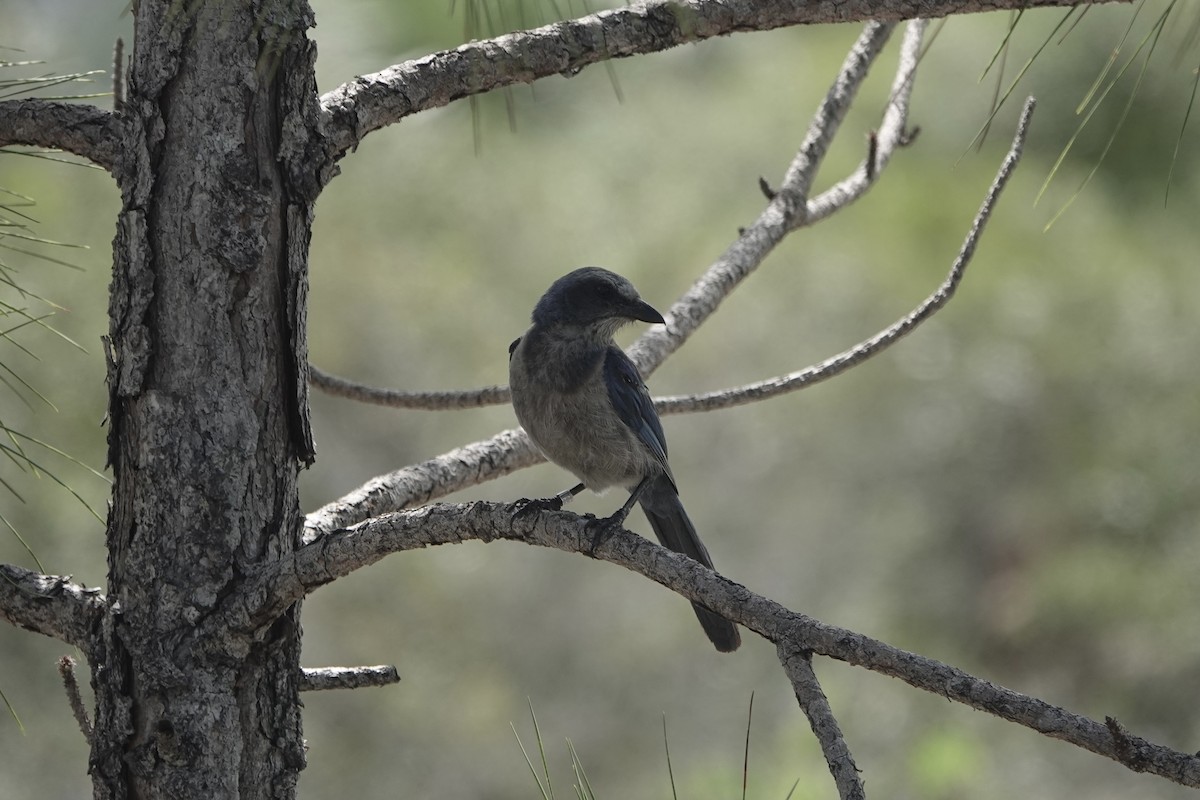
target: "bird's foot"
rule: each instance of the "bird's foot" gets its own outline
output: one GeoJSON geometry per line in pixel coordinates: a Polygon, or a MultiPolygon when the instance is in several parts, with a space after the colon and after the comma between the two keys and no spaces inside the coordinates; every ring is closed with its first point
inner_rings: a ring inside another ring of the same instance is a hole
{"type": "Polygon", "coordinates": [[[588,520],[587,529],[592,531],[592,540],[587,555],[594,558],[597,549],[608,541],[617,531],[622,530],[628,512],[622,513],[623,509],[606,518],[588,520]]]}
{"type": "Polygon", "coordinates": [[[561,496],[556,496],[549,498],[532,499],[522,498],[514,503],[515,509],[510,520],[515,523],[518,518],[532,515],[544,511],[560,511],[564,505],[561,496]]]}

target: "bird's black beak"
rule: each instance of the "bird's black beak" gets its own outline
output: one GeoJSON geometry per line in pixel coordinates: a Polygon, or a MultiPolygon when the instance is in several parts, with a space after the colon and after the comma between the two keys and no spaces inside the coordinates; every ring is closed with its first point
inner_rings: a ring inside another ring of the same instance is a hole
{"type": "Polygon", "coordinates": [[[629,316],[633,319],[650,323],[654,323],[665,324],[665,320],[659,312],[651,306],[643,301],[638,300],[629,308],[628,312],[629,316]]]}

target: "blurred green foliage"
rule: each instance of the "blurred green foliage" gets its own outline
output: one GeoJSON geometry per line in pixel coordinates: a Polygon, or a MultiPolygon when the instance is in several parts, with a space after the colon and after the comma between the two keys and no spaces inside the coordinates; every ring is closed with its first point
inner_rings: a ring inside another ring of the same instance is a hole
{"type": "MultiPolygon", "coordinates": [[[[954,302],[906,342],[835,381],[765,404],[666,419],[674,468],[690,511],[722,572],[789,607],[915,650],[1093,717],[1115,715],[1134,732],[1188,751],[1200,735],[1194,700],[1199,692],[1200,459],[1196,456],[1200,288],[1195,125],[1186,135],[1168,206],[1163,185],[1190,89],[1196,50],[1174,57],[1187,31],[1165,38],[1129,120],[1094,181],[1046,234],[1041,230],[1092,167],[1123,106],[1123,96],[1095,117],[1038,207],[1031,202],[1078,120],[1072,113],[1128,23],[1129,7],[1099,7],[1043,53],[1015,95],[1040,98],[1027,155],[954,302]]],[[[373,384],[430,390],[505,382],[507,343],[524,329],[532,303],[553,278],[580,264],[602,264],[626,275],[659,307],[668,306],[762,208],[756,177],[778,183],[857,26],[740,35],[616,64],[623,104],[601,68],[513,90],[518,130],[510,133],[503,97],[478,102],[482,149],[477,157],[468,103],[430,112],[368,137],[319,201],[313,246],[310,339],[315,364],[373,384]]],[[[509,725],[531,740],[526,702],[534,704],[558,789],[571,786],[570,737],[598,797],[670,797],[661,721],[665,712],[680,798],[740,797],[746,703],[756,691],[748,792],[754,798],[833,796],[829,775],[770,646],[753,638],[733,657],[713,653],[683,600],[612,566],[515,544],[474,544],[394,557],[319,592],[304,604],[306,665],[396,663],[404,681],[393,688],[304,696],[309,753],[300,796],[529,798],[539,796],[509,725]]],[[[951,19],[920,66],[913,117],[923,130],[868,197],[828,222],[794,235],[649,382],[662,395],[708,390],[797,369],[853,344],[907,312],[943,277],[1006,145],[1016,107],[1001,112],[984,147],[956,162],[988,114],[993,77],[977,81],[1010,22],[1004,15],[951,19]]],[[[820,659],[816,665],[871,791],[895,798],[1184,798],[1184,790],[872,674],[820,659]]],[[[36,198],[47,236],[91,244],[83,274],[44,265],[30,275],[31,287],[69,308],[56,321],[88,354],[38,339],[37,380],[62,410],[13,409],[13,420],[97,467],[103,463],[103,356],[109,249],[118,196],[104,173],[0,155],[1,183],[36,198]]],[[[441,414],[380,409],[314,396],[319,461],[304,477],[304,505],[314,509],[374,476],[515,425],[509,408],[441,414]]],[[[0,796],[87,796],[86,753],[53,671],[61,644],[0,626],[0,682],[28,729],[0,716],[0,796]]],[[[315,2],[321,89],[461,40],[463,22],[437,3],[337,3],[315,2]]],[[[59,2],[0,9],[2,35],[60,72],[107,65],[116,35],[130,35],[118,3],[59,2]]],[[[96,586],[106,580],[101,526],[53,487],[24,505],[2,502],[48,568],[96,586]]],[[[827,186],[860,160],[890,84],[894,42],[846,123],[819,182],[827,186]]],[[[541,466],[461,494],[464,499],[546,496],[571,482],[557,467],[541,466]]],[[[1062,12],[1026,13],[1014,36],[1008,75],[1044,40],[1062,12]]],[[[108,487],[81,472],[76,486],[102,508],[108,487]]],[[[0,534],[0,560],[30,565],[18,542],[0,534]]],[[[580,498],[576,511],[608,514],[619,497],[580,498]]]]}

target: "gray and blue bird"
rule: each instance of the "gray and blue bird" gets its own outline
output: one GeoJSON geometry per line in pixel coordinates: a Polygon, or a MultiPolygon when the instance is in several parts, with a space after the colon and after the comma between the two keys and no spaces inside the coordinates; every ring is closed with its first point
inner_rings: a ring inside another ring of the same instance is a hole
{"type": "MultiPolygon", "coordinates": [[[[662,315],[642,299],[629,281],[609,270],[585,266],[557,279],[537,303],[532,314],[532,326],[510,346],[510,388],[517,418],[534,443],[549,460],[575,474],[581,483],[546,502],[557,507],[586,488],[599,492],[616,485],[631,491],[629,500],[605,524],[621,525],[635,501],[640,504],[661,544],[712,568],[712,561],[680,501],[677,485],[668,462],[665,435],[648,391],[635,365],[612,340],[617,329],[632,321],[664,323],[662,315]]],[[[708,637],[719,651],[732,652],[741,644],[735,624],[695,602],[693,608],[708,637]]]]}

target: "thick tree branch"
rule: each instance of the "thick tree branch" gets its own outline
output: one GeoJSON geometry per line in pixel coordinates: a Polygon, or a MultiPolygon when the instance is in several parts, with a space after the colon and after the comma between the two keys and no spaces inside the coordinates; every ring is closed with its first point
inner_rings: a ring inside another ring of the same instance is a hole
{"type": "Polygon", "coordinates": [[[302,671],[299,691],[318,691],[338,689],[351,689],[386,686],[400,682],[400,677],[395,667],[390,665],[378,666],[306,668],[302,671]]]}
{"type": "Polygon", "coordinates": [[[1078,5],[1079,0],[885,0],[868,3],[817,3],[810,0],[673,0],[639,3],[575,19],[468,44],[356,78],[321,97],[329,157],[337,161],[368,134],[412,114],[495,89],[555,75],[573,76],[589,65],[610,59],[660,51],[736,32],[772,29],[797,25],[876,20],[892,21],[996,10],[1078,5]]]}
{"type": "Polygon", "coordinates": [[[777,646],[779,658],[792,685],[798,702],[804,712],[819,743],[838,790],[840,800],[865,800],[865,790],[857,767],[826,697],[812,667],[812,652],[791,647],[785,642],[777,646]]]}
{"type": "Polygon", "coordinates": [[[0,102],[0,146],[13,145],[31,145],[58,149],[76,154],[112,172],[120,140],[116,116],[111,112],[94,106],[33,98],[0,102]]]}
{"type": "MultiPolygon", "coordinates": [[[[636,534],[618,530],[594,556],[625,567],[710,608],[789,651],[810,651],[899,679],[915,687],[986,712],[1117,761],[1135,771],[1152,773],[1182,785],[1200,788],[1200,757],[1161,746],[1101,723],[983,680],[956,668],[790,610],[636,534]]],[[[249,579],[245,590],[232,597],[210,623],[247,631],[261,627],[310,591],[395,552],[466,541],[513,540],[583,554],[591,552],[593,532],[588,519],[564,512],[547,512],[532,516],[516,515],[516,504],[479,503],[435,505],[387,515],[319,538],[249,579]]]]}
{"type": "Polygon", "coordinates": [[[88,654],[94,637],[106,612],[105,600],[99,590],[86,588],[64,577],[45,575],[13,565],[0,564],[0,619],[15,625],[68,643],[88,654]]]}

